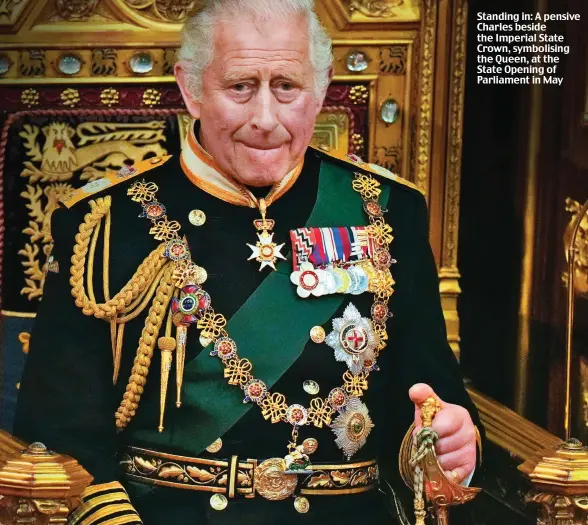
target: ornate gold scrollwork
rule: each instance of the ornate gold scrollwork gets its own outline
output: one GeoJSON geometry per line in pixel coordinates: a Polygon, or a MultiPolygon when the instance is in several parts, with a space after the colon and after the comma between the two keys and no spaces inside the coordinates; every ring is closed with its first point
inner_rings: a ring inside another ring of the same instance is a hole
{"type": "MultiPolygon", "coordinates": [[[[578,234],[576,238],[575,247],[577,254],[575,258],[575,270],[574,283],[575,293],[582,297],[588,297],[588,217],[584,216],[580,223],[578,234]]],[[[565,201],[565,210],[571,214],[570,220],[565,230],[563,238],[566,261],[568,260],[568,255],[567,248],[571,237],[573,225],[581,208],[581,204],[568,196],[565,201]]],[[[567,284],[568,280],[568,272],[562,272],[562,281],[567,284]]]]}
{"type": "Polygon", "coordinates": [[[403,4],[405,0],[350,0],[349,5],[349,11],[358,11],[365,16],[378,18],[394,16],[393,9],[403,4]]]}
{"type": "Polygon", "coordinates": [[[50,219],[59,202],[75,189],[73,183],[75,173],[82,171],[76,179],[80,181],[91,181],[101,178],[108,170],[120,168],[128,158],[136,162],[143,160],[148,153],[157,156],[167,155],[167,151],[161,146],[165,139],[165,121],[153,121],[144,123],[123,123],[83,122],[76,127],[64,122],[52,122],[42,128],[31,124],[24,124],[20,135],[28,157],[20,177],[27,178],[29,183],[21,194],[29,213],[29,225],[22,231],[29,238],[18,254],[23,258],[22,263],[25,269],[25,285],[20,292],[30,300],[41,298],[45,276],[44,265],[51,250],[50,219]]]}
{"type": "Polygon", "coordinates": [[[125,4],[142,15],[153,19],[168,22],[175,22],[173,23],[183,22],[192,11],[197,7],[198,0],[123,0],[125,4]]]}
{"type": "Polygon", "coordinates": [[[56,0],[56,5],[57,13],[62,19],[70,21],[78,21],[85,20],[94,14],[96,8],[99,0],[56,0]]]}

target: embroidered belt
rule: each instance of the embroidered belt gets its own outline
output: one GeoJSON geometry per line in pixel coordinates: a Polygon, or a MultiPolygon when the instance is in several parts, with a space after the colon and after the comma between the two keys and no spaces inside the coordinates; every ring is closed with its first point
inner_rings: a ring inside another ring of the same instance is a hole
{"type": "Polygon", "coordinates": [[[180,456],[134,447],[128,447],[123,451],[120,461],[128,480],[146,484],[223,494],[230,498],[241,496],[245,498],[254,498],[256,493],[267,499],[274,500],[285,499],[295,493],[299,495],[343,495],[367,492],[375,487],[378,481],[379,474],[376,460],[339,464],[312,464],[307,466],[304,471],[293,473],[284,470],[284,460],[280,458],[272,458],[259,462],[255,459],[241,460],[236,455],[227,460],[218,460],[180,456]]]}

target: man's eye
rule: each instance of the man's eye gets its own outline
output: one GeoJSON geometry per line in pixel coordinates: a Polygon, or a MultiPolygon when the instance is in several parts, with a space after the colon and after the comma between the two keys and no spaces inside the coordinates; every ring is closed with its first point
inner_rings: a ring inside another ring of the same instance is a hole
{"type": "Polygon", "coordinates": [[[246,90],[248,86],[246,84],[242,83],[238,83],[233,86],[233,89],[238,92],[242,92],[246,90]]]}
{"type": "Polygon", "coordinates": [[[295,86],[291,83],[285,82],[283,82],[279,84],[280,89],[281,89],[284,91],[289,91],[293,90],[295,86]]]}

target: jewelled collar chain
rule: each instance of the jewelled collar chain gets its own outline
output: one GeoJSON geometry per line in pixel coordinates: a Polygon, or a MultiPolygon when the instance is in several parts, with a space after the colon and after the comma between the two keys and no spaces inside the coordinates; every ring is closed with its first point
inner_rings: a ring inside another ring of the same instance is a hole
{"type": "MultiPolygon", "coordinates": [[[[241,387],[245,395],[244,402],[254,402],[260,407],[263,417],[273,423],[286,422],[292,426],[292,440],[287,447],[291,455],[312,454],[318,445],[316,440],[308,439],[301,445],[297,446],[298,432],[303,425],[313,425],[318,428],[330,425],[337,437],[336,441],[349,459],[364,443],[373,425],[364,404],[359,399],[368,388],[368,379],[371,372],[379,370],[376,361],[387,340],[386,321],[390,316],[388,303],[393,291],[394,282],[390,272],[392,261],[388,248],[393,239],[392,229],[383,219],[385,211],[378,202],[380,183],[370,175],[356,173],[352,188],[361,195],[364,209],[369,218],[368,234],[373,238],[376,248],[371,262],[363,261],[362,267],[369,277],[370,291],[375,295],[371,310],[371,324],[374,336],[374,359],[365,359],[361,368],[355,373],[348,369],[343,373],[343,385],[333,389],[326,398],[316,397],[311,400],[309,409],[296,403],[289,406],[283,393],[269,391],[265,383],[253,375],[253,365],[248,359],[239,357],[236,341],[232,340],[226,330],[227,320],[223,315],[215,312],[211,305],[211,296],[200,286],[206,281],[206,271],[192,262],[186,240],[179,236],[180,223],[168,220],[165,206],[156,199],[157,184],[137,181],[128,189],[128,195],[144,209],[140,216],[152,221],[150,232],[157,240],[165,241],[164,255],[172,265],[172,282],[176,289],[168,315],[164,337],[158,338],[158,345],[162,353],[161,376],[161,396],[159,430],[163,431],[166,396],[173,351],[176,352],[177,406],[181,406],[181,395],[188,328],[194,324],[200,331],[200,341],[203,347],[215,342],[211,355],[220,358],[224,366],[224,376],[230,385],[241,387]],[[172,324],[176,327],[176,338],[170,337],[172,324]]],[[[357,310],[350,303],[344,315],[359,316],[357,310]]]]}

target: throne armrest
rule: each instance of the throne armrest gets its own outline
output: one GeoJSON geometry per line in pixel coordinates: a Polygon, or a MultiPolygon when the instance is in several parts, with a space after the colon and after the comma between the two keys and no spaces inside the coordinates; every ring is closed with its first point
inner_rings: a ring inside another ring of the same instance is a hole
{"type": "Polygon", "coordinates": [[[68,514],[80,505],[82,493],[92,483],[93,477],[73,458],[50,451],[41,443],[33,443],[29,445],[4,431],[0,431],[0,525],[28,524],[35,525],[65,524],[68,514]]]}

